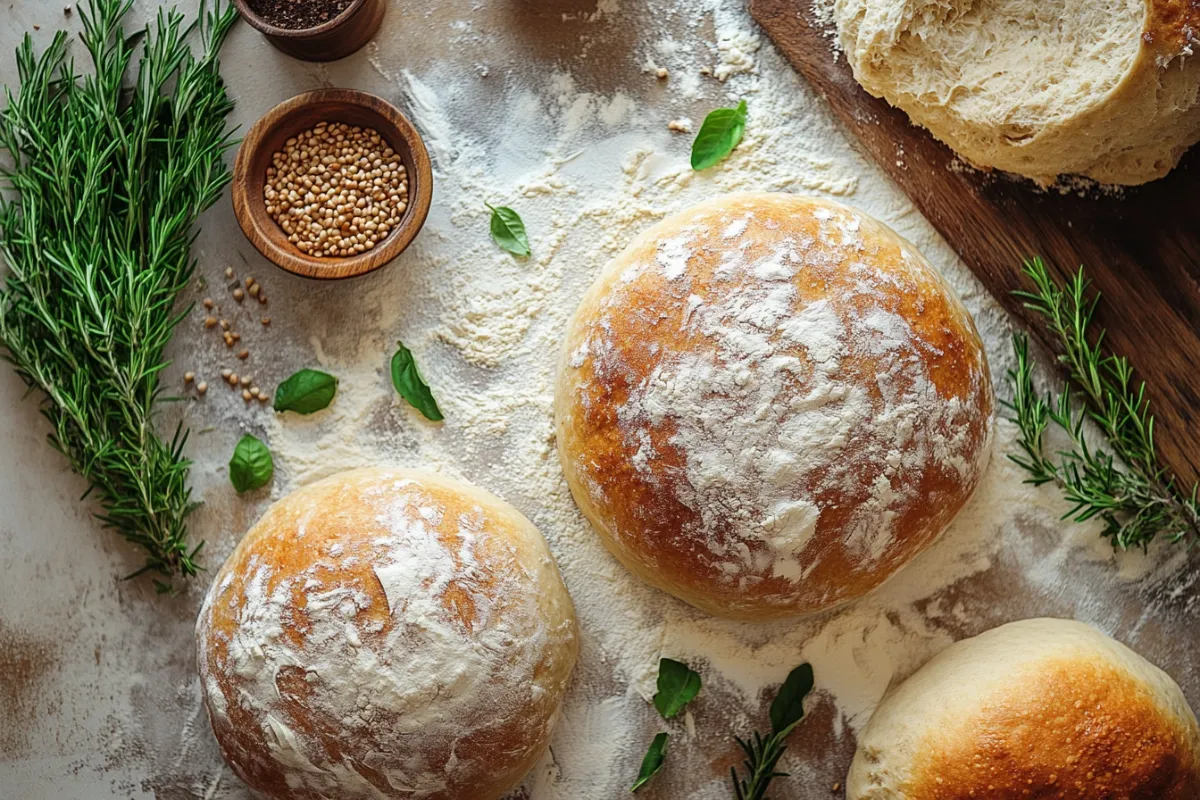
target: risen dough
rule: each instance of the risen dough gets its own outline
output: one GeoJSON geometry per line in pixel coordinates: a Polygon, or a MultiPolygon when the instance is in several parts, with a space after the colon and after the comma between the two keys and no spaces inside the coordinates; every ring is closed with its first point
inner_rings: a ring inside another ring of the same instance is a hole
{"type": "Polygon", "coordinates": [[[541,534],[512,507],[484,491],[428,472],[370,469],[345,473],[301,489],[273,505],[241,542],[219,572],[203,606],[197,628],[201,683],[214,731],[226,759],[239,777],[268,797],[292,800],[382,800],[492,800],[514,786],[543,753],[577,655],[576,625],[570,600],[541,534]]]}
{"type": "Polygon", "coordinates": [[[716,615],[761,620],[814,611],[860,596],[880,584],[936,538],[972,493],[986,461],[992,426],[993,396],[984,351],[969,314],[917,250],[875,219],[839,204],[784,194],[742,194],[716,198],[653,225],[607,266],[583,299],[564,340],[555,398],[560,457],[575,500],[612,552],[640,578],[716,615]]]}
{"type": "Polygon", "coordinates": [[[891,693],[879,707],[862,736],[847,784],[847,800],[1196,800],[1200,795],[1200,728],[1178,685],[1166,674],[1123,645],[1081,623],[1049,618],[1011,623],[950,646],[891,693]]]}
{"type": "Polygon", "coordinates": [[[1165,175],[1200,136],[1200,4],[1194,0],[836,0],[834,11],[841,43],[858,81],[872,94],[887,99],[976,166],[1000,168],[1047,183],[1064,173],[1082,174],[1106,183],[1139,184],[1165,175]]]}

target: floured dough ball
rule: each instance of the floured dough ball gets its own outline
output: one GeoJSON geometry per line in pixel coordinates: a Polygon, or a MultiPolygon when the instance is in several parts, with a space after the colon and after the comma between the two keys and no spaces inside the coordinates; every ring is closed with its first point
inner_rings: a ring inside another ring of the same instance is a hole
{"type": "Polygon", "coordinates": [[[583,299],[565,339],[556,392],[558,445],[565,473],[577,503],[616,557],[643,580],[716,615],[762,620],[820,610],[860,596],[876,587],[937,538],[978,484],[989,450],[994,402],[985,354],[968,313],[919,252],[879,221],[839,204],[783,194],[735,194],[714,199],[653,225],[608,265],[583,299]]]}
{"type": "Polygon", "coordinates": [[[530,522],[494,495],[434,474],[408,470],[371,469],[348,472],[301,489],[273,505],[238,546],[218,574],[203,606],[197,626],[199,674],[212,725],[224,756],[239,777],[269,798],[361,800],[491,800],[516,785],[544,751],[576,658],[577,636],[572,604],[543,538],[530,522]]]}
{"type": "Polygon", "coordinates": [[[1200,728],[1178,685],[1168,675],[1128,648],[1082,623],[1049,618],[1010,623],[947,648],[885,698],[861,736],[847,785],[846,800],[1194,800],[1200,797],[1200,728]]]}
{"type": "Polygon", "coordinates": [[[1198,0],[836,0],[833,7],[840,41],[856,77],[867,91],[892,103],[975,166],[1004,169],[1048,184],[1061,174],[1081,174],[1105,183],[1140,184],[1165,175],[1200,137],[1200,8],[1198,0]]]}

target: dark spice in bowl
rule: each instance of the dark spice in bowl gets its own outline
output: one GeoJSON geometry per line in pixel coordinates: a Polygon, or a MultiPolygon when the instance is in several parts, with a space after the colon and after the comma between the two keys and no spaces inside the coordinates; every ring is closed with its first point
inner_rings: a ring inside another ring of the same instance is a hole
{"type": "Polygon", "coordinates": [[[277,27],[292,30],[301,30],[316,27],[330,21],[342,13],[352,4],[353,0],[246,0],[250,9],[268,23],[277,27]]]}

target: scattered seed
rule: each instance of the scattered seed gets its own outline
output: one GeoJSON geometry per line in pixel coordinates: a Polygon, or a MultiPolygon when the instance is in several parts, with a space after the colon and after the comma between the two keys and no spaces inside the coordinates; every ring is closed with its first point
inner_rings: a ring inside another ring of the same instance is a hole
{"type": "Polygon", "coordinates": [[[195,376],[194,372],[189,371],[184,374],[184,379],[185,383],[190,384],[195,380],[195,376]]]}
{"type": "Polygon", "coordinates": [[[249,355],[249,350],[243,349],[237,354],[237,358],[243,360],[247,359],[249,355]]]}
{"type": "Polygon", "coordinates": [[[256,397],[256,398],[260,395],[260,391],[258,387],[252,386],[249,390],[252,396],[256,397]]]}
{"type": "Polygon", "coordinates": [[[668,70],[664,67],[660,67],[656,69],[655,75],[659,80],[663,80],[667,79],[669,75],[668,70]]]}
{"type": "Polygon", "coordinates": [[[253,277],[247,277],[245,280],[245,285],[248,290],[256,283],[256,279],[253,277]]]}
{"type": "Polygon", "coordinates": [[[239,287],[233,291],[233,297],[238,303],[242,302],[245,296],[244,291],[239,287]]]}
{"type": "Polygon", "coordinates": [[[263,326],[267,327],[271,325],[271,317],[264,316],[261,321],[263,326]]]}
{"type": "Polygon", "coordinates": [[[256,298],[259,296],[261,288],[257,283],[253,283],[249,286],[248,291],[251,296],[256,298]]]}
{"type": "Polygon", "coordinates": [[[215,305],[214,301],[210,298],[206,298],[203,300],[203,304],[206,309],[214,309],[215,305]]]}
{"type": "Polygon", "coordinates": [[[249,402],[252,398],[251,393],[247,390],[244,390],[242,393],[243,400],[249,402]]]}
{"type": "Polygon", "coordinates": [[[228,380],[232,374],[232,370],[228,369],[222,369],[220,373],[223,379],[228,380]]]}
{"type": "Polygon", "coordinates": [[[198,394],[202,395],[206,394],[208,388],[208,384],[202,381],[196,386],[196,390],[198,394]]]}
{"type": "Polygon", "coordinates": [[[234,275],[234,271],[231,267],[227,267],[224,274],[227,279],[231,279],[234,275]]]}
{"type": "Polygon", "coordinates": [[[207,316],[204,321],[204,326],[209,329],[210,329],[216,326],[218,322],[216,318],[211,316],[207,316]]]}
{"type": "Polygon", "coordinates": [[[249,375],[242,375],[239,382],[243,386],[249,386],[252,382],[252,377],[249,375]]]}
{"type": "Polygon", "coordinates": [[[220,327],[227,332],[230,328],[230,323],[224,319],[220,319],[220,327]]]}
{"type": "Polygon", "coordinates": [[[232,332],[231,337],[234,342],[238,342],[241,338],[240,334],[236,332],[232,332]]]}
{"type": "Polygon", "coordinates": [[[270,398],[268,394],[264,392],[259,394],[258,398],[261,403],[265,404],[269,402],[270,398]]]}
{"type": "Polygon", "coordinates": [[[226,379],[231,386],[236,386],[239,382],[239,378],[236,373],[230,372],[226,379]]]}
{"type": "Polygon", "coordinates": [[[260,293],[258,297],[259,304],[266,305],[267,303],[267,298],[265,293],[260,293]]]}

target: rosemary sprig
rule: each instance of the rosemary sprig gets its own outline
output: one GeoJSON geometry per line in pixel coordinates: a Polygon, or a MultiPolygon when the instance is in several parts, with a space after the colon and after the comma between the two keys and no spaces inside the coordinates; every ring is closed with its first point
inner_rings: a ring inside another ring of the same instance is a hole
{"type": "Polygon", "coordinates": [[[803,701],[814,686],[814,673],[811,665],[805,663],[792,670],[773,702],[770,711],[772,734],[765,737],[755,730],[750,740],[735,737],[746,756],[743,762],[746,773],[745,777],[739,777],[736,768],[731,767],[730,772],[736,800],[767,800],[766,792],[773,779],[789,775],[776,769],[779,761],[786,750],[786,739],[804,717],[803,701]]]}
{"type": "Polygon", "coordinates": [[[1092,334],[1090,329],[1100,294],[1089,295],[1090,284],[1081,268],[1064,287],[1056,283],[1040,258],[1026,261],[1023,272],[1035,285],[1035,292],[1017,292],[1027,307],[1041,315],[1062,349],[1057,359],[1067,368],[1068,382],[1059,396],[1041,395],[1034,389],[1026,335],[1014,334],[1013,345],[1017,366],[1009,372],[1014,398],[1007,404],[1019,429],[1021,454],[1009,457],[1030,474],[1027,482],[1037,485],[1055,483],[1072,506],[1063,518],[1080,522],[1099,517],[1106,524],[1103,533],[1118,549],[1145,546],[1161,534],[1173,540],[1200,541],[1200,509],[1195,486],[1190,494],[1180,491],[1173,476],[1159,463],[1154,437],[1154,418],[1150,413],[1144,383],[1135,383],[1128,358],[1103,353],[1104,330],[1092,334]],[[1048,456],[1044,438],[1051,422],[1066,433],[1070,447],[1048,456]],[[1088,443],[1084,430],[1086,419],[1096,424],[1106,439],[1108,449],[1088,443]]]}
{"type": "Polygon", "coordinates": [[[81,39],[95,67],[88,75],[77,75],[62,31],[39,57],[28,35],[17,51],[19,91],[5,88],[6,108],[0,112],[0,148],[7,151],[11,164],[0,171],[12,195],[0,199],[0,252],[9,269],[0,293],[0,345],[25,384],[45,395],[41,411],[51,425],[50,442],[86,480],[103,508],[98,518],[146,551],[146,565],[136,573],[156,572],[159,591],[169,591],[171,577],[195,575],[200,545],[188,546],[185,519],[195,506],[186,483],[189,463],[182,455],[187,435],[180,425],[167,442],[156,436],[153,422],[166,346],[183,315],[174,311],[175,301],[195,269],[189,254],[196,217],[216,201],[230,178],[222,160],[232,141],[225,122],[232,105],[220,77],[217,54],[236,19],[236,9],[216,0],[211,10],[201,1],[199,19],[187,26],[179,11],[160,11],[154,24],[128,38],[122,26],[134,0],[91,0],[80,12],[84,29],[81,39]],[[186,40],[195,31],[202,41],[203,54],[194,56],[186,40]],[[125,76],[136,55],[138,63],[132,87],[125,87],[125,76]]]}

